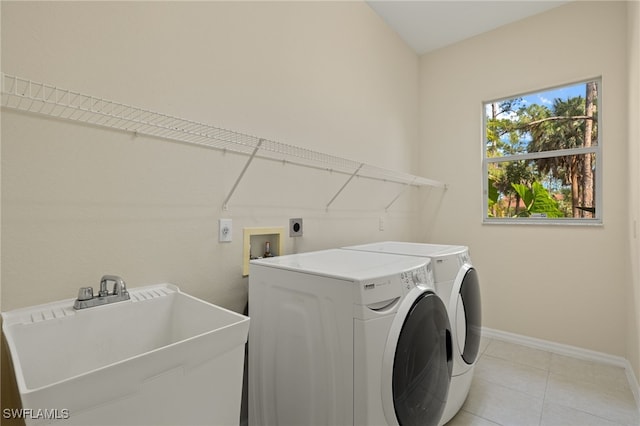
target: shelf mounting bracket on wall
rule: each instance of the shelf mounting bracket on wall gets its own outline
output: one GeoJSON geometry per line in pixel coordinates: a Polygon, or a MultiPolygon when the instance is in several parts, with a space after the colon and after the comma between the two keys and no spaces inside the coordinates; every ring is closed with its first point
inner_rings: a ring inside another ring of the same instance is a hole
{"type": "Polygon", "coordinates": [[[360,171],[364,165],[364,163],[361,163],[357,169],[351,174],[347,180],[338,191],[331,199],[327,204],[326,207],[327,211],[328,210],[330,206],[335,200],[339,195],[347,186],[352,180],[360,171]]]}
{"type": "Polygon", "coordinates": [[[391,206],[395,203],[402,194],[404,194],[407,189],[412,185],[415,180],[415,178],[413,182],[405,184],[401,190],[391,201],[385,208],[385,212],[387,212],[391,206]]]}
{"type": "Polygon", "coordinates": [[[223,204],[223,210],[228,210],[228,203],[247,170],[257,153],[264,140],[260,138],[258,142],[244,166],[241,172],[224,201],[223,204]]]}

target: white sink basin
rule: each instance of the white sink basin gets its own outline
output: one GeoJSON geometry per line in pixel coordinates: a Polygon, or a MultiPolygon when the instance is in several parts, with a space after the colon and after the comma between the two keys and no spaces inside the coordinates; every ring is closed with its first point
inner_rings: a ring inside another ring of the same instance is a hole
{"type": "Polygon", "coordinates": [[[47,424],[53,416],[57,424],[160,425],[239,424],[244,352],[250,319],[183,293],[173,284],[152,286],[128,289],[132,300],[78,310],[73,309],[73,299],[2,313],[3,327],[22,403],[28,424],[47,424]]]}

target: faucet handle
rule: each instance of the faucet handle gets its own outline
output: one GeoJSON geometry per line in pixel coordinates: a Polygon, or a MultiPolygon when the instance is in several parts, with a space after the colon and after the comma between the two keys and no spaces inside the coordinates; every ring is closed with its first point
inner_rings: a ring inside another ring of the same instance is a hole
{"type": "Polygon", "coordinates": [[[93,298],[93,288],[91,287],[81,287],[79,290],[77,300],[81,301],[90,300],[93,298]]]}

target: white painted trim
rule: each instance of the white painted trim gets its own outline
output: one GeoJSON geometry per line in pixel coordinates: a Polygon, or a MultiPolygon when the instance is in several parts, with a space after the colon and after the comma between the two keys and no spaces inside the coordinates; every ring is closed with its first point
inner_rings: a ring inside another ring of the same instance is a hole
{"type": "Polygon", "coordinates": [[[634,371],[631,365],[627,359],[626,361],[626,365],[625,369],[628,381],[636,402],[637,408],[640,413],[640,387],[639,382],[637,378],[634,373],[634,371]]]}
{"type": "Polygon", "coordinates": [[[558,354],[572,357],[584,360],[598,362],[625,368],[628,363],[627,360],[621,357],[590,350],[526,336],[508,332],[482,327],[482,335],[487,337],[519,344],[537,349],[539,349],[558,354]]]}
{"type": "Polygon", "coordinates": [[[622,357],[568,345],[530,337],[508,332],[482,327],[482,336],[511,343],[514,343],[533,348],[543,350],[557,354],[576,358],[588,361],[597,362],[624,368],[630,388],[634,396],[639,413],[640,411],[640,386],[629,361],[622,357]]]}

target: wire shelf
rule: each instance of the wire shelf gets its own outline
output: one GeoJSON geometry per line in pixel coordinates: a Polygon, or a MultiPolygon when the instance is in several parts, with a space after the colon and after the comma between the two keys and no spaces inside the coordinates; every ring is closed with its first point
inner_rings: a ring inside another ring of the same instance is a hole
{"type": "Polygon", "coordinates": [[[113,101],[2,73],[2,107],[100,126],[138,134],[167,139],[251,156],[249,162],[255,157],[264,158],[303,166],[329,170],[349,175],[414,186],[429,186],[447,188],[441,182],[405,173],[382,168],[319,152],[209,125],[113,101]]]}

